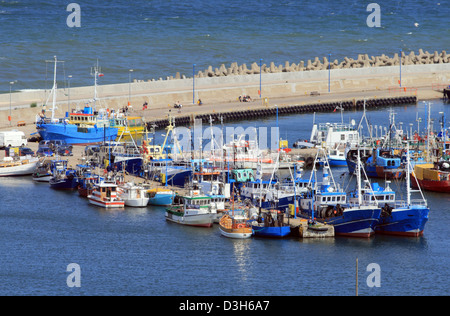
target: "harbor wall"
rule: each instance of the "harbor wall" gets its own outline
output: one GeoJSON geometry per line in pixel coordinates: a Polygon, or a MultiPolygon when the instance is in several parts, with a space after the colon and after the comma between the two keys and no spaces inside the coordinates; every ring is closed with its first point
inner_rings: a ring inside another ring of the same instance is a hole
{"type": "MultiPolygon", "coordinates": [[[[262,96],[273,100],[279,98],[296,98],[319,94],[321,99],[332,98],[338,99],[347,94],[346,100],[350,98],[352,93],[366,93],[371,96],[375,95],[394,96],[414,94],[421,98],[420,92],[428,91],[423,98],[432,98],[440,96],[432,93],[433,85],[450,85],[450,63],[403,65],[392,66],[285,72],[195,78],[195,83],[191,78],[185,79],[142,81],[137,80],[131,83],[97,86],[98,99],[96,103],[116,109],[127,106],[128,100],[137,111],[145,101],[149,103],[149,110],[144,113],[152,118],[166,116],[167,109],[171,108],[176,101],[180,101],[185,107],[192,106],[194,90],[195,94],[194,100],[201,99],[205,103],[222,108],[224,104],[235,103],[240,95],[250,95],[253,99],[257,98],[261,83],[262,96]],[[399,87],[400,71],[402,88],[399,87]]],[[[46,101],[47,97],[44,90],[18,92],[11,94],[12,125],[16,125],[18,121],[33,122],[37,113],[41,111],[43,104],[47,103],[47,111],[53,100],[46,101]],[[37,107],[29,107],[32,102],[37,102],[37,107]]],[[[70,89],[70,104],[68,104],[69,94],[68,89],[58,89],[57,98],[57,116],[63,116],[68,109],[81,108],[87,103],[93,100],[94,86],[76,87],[70,89]]],[[[9,127],[10,94],[0,94],[0,127],[9,127]]],[[[195,112],[202,112],[203,108],[196,107],[195,112]]]]}

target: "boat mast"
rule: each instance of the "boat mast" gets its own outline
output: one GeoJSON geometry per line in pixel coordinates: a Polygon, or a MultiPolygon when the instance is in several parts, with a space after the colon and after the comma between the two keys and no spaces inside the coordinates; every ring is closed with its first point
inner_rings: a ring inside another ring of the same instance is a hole
{"type": "Polygon", "coordinates": [[[58,57],[54,56],[55,61],[54,68],[54,84],[52,89],[53,91],[52,109],[52,122],[54,119],[55,114],[56,96],[57,85],[56,78],[56,74],[57,62],[57,58],[58,57]]]}
{"type": "Polygon", "coordinates": [[[357,187],[358,203],[359,207],[362,203],[361,186],[361,173],[360,175],[361,169],[360,169],[361,167],[360,152],[358,147],[357,164],[356,174],[357,176],[357,187]]]}
{"type": "Polygon", "coordinates": [[[97,65],[92,68],[91,69],[91,75],[95,76],[94,77],[94,103],[93,107],[94,113],[96,109],[97,91],[97,79],[99,75],[100,69],[98,65],[98,58],[97,60],[97,65]]]}
{"type": "MultiPolygon", "coordinates": [[[[57,63],[60,62],[65,62],[63,61],[59,61],[58,62],[57,57],[55,54],[54,59],[54,80],[52,89],[50,93],[51,94],[52,94],[52,113],[51,120],[54,121],[55,115],[56,106],[56,102],[57,84],[56,79],[57,63]]],[[[49,100],[50,96],[50,95],[49,95],[47,100],[45,104],[47,104],[49,100]]],[[[47,62],[51,62],[53,61],[47,60],[45,61],[47,62]]]]}
{"type": "Polygon", "coordinates": [[[410,158],[409,143],[407,142],[406,152],[407,156],[407,168],[406,179],[407,197],[407,205],[409,208],[411,204],[411,200],[410,193],[411,195],[410,186],[410,158]]]}
{"type": "Polygon", "coordinates": [[[427,162],[430,162],[431,157],[430,154],[430,135],[431,135],[430,131],[431,121],[430,117],[431,105],[429,101],[428,104],[428,108],[427,125],[427,152],[426,159],[427,157],[427,162]]]}

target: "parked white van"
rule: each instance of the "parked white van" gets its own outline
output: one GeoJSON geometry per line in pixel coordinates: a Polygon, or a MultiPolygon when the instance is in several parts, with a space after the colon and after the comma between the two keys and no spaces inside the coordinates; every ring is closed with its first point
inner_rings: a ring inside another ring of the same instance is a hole
{"type": "Polygon", "coordinates": [[[15,147],[26,146],[27,144],[27,137],[26,137],[24,132],[15,130],[11,131],[1,131],[0,134],[0,148],[7,147],[15,147]]]}

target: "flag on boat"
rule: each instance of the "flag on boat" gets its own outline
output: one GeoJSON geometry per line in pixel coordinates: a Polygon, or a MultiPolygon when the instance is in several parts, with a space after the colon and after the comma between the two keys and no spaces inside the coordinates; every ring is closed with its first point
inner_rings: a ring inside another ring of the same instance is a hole
{"type": "Polygon", "coordinates": [[[105,75],[102,73],[100,73],[99,72],[98,77],[103,77],[105,75]]]}

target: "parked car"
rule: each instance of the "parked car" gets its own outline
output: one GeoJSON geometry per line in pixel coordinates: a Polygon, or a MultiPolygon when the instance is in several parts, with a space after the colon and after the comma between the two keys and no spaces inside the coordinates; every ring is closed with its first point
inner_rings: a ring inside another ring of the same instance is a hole
{"type": "Polygon", "coordinates": [[[53,156],[53,152],[50,148],[46,146],[42,146],[37,150],[36,155],[40,157],[49,157],[53,156]]]}
{"type": "Polygon", "coordinates": [[[39,142],[39,148],[43,147],[47,147],[48,148],[54,153],[61,156],[72,156],[72,149],[73,149],[72,145],[68,145],[65,141],[61,140],[43,140],[39,142]]]}
{"type": "Polygon", "coordinates": [[[20,151],[20,155],[22,156],[31,155],[29,156],[34,156],[35,154],[33,150],[27,147],[22,147],[18,150],[20,151]]]}

